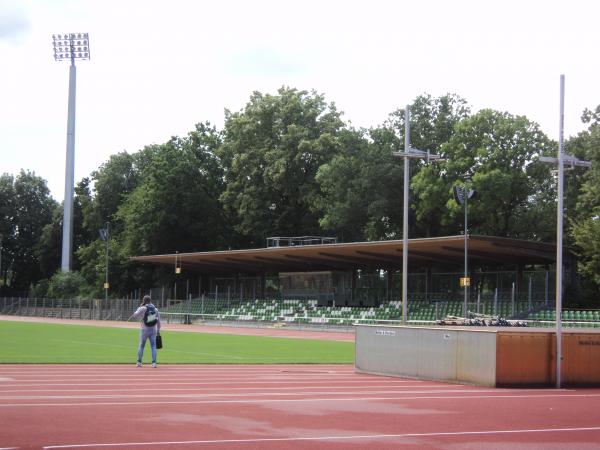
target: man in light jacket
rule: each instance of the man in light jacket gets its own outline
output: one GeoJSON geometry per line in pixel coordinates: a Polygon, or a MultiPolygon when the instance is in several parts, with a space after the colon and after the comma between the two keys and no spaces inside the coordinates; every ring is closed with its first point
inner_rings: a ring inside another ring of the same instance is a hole
{"type": "Polygon", "coordinates": [[[152,367],[156,368],[157,351],[156,344],[156,337],[160,332],[161,325],[160,318],[160,314],[157,308],[152,303],[150,295],[145,295],[141,304],[132,316],[136,319],[140,319],[141,326],[139,343],[137,355],[137,367],[141,367],[146,340],[149,339],[151,348],[152,358],[152,367]]]}

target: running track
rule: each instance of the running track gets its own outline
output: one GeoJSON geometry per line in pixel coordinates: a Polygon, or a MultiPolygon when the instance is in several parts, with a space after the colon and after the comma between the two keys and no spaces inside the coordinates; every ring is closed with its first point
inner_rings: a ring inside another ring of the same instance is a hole
{"type": "Polygon", "coordinates": [[[0,448],[141,449],[278,449],[528,449],[600,449],[600,389],[496,389],[356,374],[351,366],[233,366],[163,365],[155,369],[121,365],[0,365],[0,448]]]}

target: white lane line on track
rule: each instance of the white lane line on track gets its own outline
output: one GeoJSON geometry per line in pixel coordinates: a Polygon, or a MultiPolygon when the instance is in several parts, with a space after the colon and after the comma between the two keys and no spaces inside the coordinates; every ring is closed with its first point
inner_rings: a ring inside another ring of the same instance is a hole
{"type": "Polygon", "coordinates": [[[600,431],[600,426],[596,427],[558,428],[523,429],[511,430],[491,430],[447,432],[412,433],[389,434],[355,435],[299,437],[250,438],[246,439],[229,439],[207,440],[139,442],[113,443],[79,444],[72,444],[44,446],[43,449],[77,448],[96,447],[122,447],[164,445],[230,444],[239,443],[293,442],[312,441],[361,440],[384,439],[419,438],[454,436],[474,436],[508,434],[547,433],[561,433],[595,431],[600,431]]]}
{"type": "MultiPolygon", "coordinates": [[[[152,398],[158,399],[163,398],[220,398],[243,397],[280,396],[328,395],[347,395],[349,392],[325,391],[305,391],[301,392],[270,392],[248,393],[214,393],[202,394],[194,393],[170,394],[153,394],[152,398]]],[[[105,394],[103,395],[28,395],[0,396],[0,400],[56,400],[105,399],[133,399],[148,398],[148,394],[105,394]]],[[[449,389],[447,390],[424,390],[420,391],[392,390],[370,391],[355,391],[351,394],[363,395],[386,394],[430,394],[453,393],[492,393],[496,390],[471,390],[449,389]]]]}
{"type": "Polygon", "coordinates": [[[582,398],[600,397],[600,394],[555,394],[553,395],[471,395],[463,396],[459,395],[437,396],[413,396],[391,397],[376,397],[318,398],[296,399],[289,398],[283,399],[222,400],[168,401],[122,402],[96,402],[74,403],[12,403],[0,404],[0,408],[39,407],[61,407],[72,406],[76,407],[93,406],[124,406],[157,405],[198,404],[252,404],[312,402],[371,401],[396,401],[419,400],[468,400],[497,399],[552,398],[582,398]]]}
{"type": "MultiPolygon", "coordinates": [[[[325,367],[321,369],[287,369],[282,367],[278,364],[269,365],[263,364],[263,367],[256,367],[249,364],[240,365],[232,364],[210,364],[210,367],[197,365],[191,365],[188,367],[174,366],[166,363],[161,366],[162,370],[171,374],[176,373],[200,373],[207,374],[228,372],[234,374],[242,373],[265,374],[319,375],[326,374],[354,374],[362,376],[374,376],[370,374],[359,374],[355,372],[353,368],[339,368],[325,367]]],[[[64,364],[63,367],[57,368],[48,367],[44,365],[22,365],[19,369],[9,370],[5,367],[0,367],[0,374],[13,375],[19,374],[28,375],[41,371],[50,375],[75,374],[120,373],[134,373],[139,372],[139,368],[135,367],[135,359],[133,364],[129,363],[125,363],[118,366],[111,365],[93,366],[83,368],[79,367],[73,367],[68,364],[64,364]]]]}
{"type": "MultiPolygon", "coordinates": [[[[165,367],[171,370],[187,370],[216,371],[224,369],[228,369],[232,371],[239,367],[247,371],[270,372],[320,372],[329,371],[342,372],[355,370],[354,364],[350,363],[342,363],[329,365],[325,364],[305,363],[300,363],[296,364],[284,363],[267,364],[263,363],[247,363],[239,365],[228,363],[197,363],[191,362],[182,364],[165,363],[165,367]]],[[[2,371],[13,372],[22,372],[26,373],[29,369],[36,369],[43,368],[50,371],[69,371],[74,370],[84,372],[88,371],[107,370],[122,370],[135,369],[135,365],[131,366],[131,361],[122,361],[118,362],[103,362],[78,364],[70,363],[58,363],[54,365],[47,363],[21,363],[11,366],[7,363],[2,366],[2,371]]],[[[132,360],[135,364],[135,353],[132,360]]]]}
{"type": "MultiPolygon", "coordinates": [[[[9,393],[28,392],[26,393],[39,392],[53,393],[60,392],[73,392],[77,393],[96,392],[113,392],[117,391],[138,392],[165,392],[170,391],[199,392],[208,390],[214,393],[215,387],[204,387],[192,388],[188,387],[174,388],[166,388],[161,385],[161,387],[154,388],[124,387],[108,389],[78,389],[74,388],[68,389],[54,389],[50,390],[46,388],[32,389],[0,389],[0,398],[2,398],[2,394],[9,393]]],[[[234,391],[251,391],[262,390],[266,391],[273,390],[294,390],[302,392],[303,389],[313,389],[320,386],[286,386],[270,387],[266,386],[256,387],[239,387],[223,386],[217,389],[225,390],[229,392],[234,391]]],[[[342,392],[349,390],[362,389],[400,388],[400,386],[394,385],[378,385],[368,386],[362,385],[360,386],[336,386],[336,389],[342,392]]],[[[445,390],[449,386],[437,385],[421,385],[412,387],[416,389],[430,389],[445,390]]],[[[555,391],[554,387],[553,389],[531,389],[540,392],[547,391],[555,391]]],[[[404,389],[410,389],[411,386],[401,386],[404,389]]],[[[482,389],[481,392],[489,392],[489,390],[482,389]]],[[[532,390],[522,389],[521,392],[532,390]]],[[[472,392],[475,390],[468,390],[472,392]]]]}
{"type": "MultiPolygon", "coordinates": [[[[0,386],[0,392],[4,391],[4,388],[12,388],[21,387],[25,388],[38,387],[42,387],[44,391],[49,387],[55,387],[66,386],[70,387],[79,386],[114,386],[125,389],[131,386],[139,386],[139,381],[130,383],[57,383],[9,384],[0,386]]],[[[234,386],[247,385],[292,385],[299,384],[305,386],[309,384],[317,385],[324,384],[331,387],[332,380],[320,381],[272,381],[269,380],[265,381],[231,382],[234,386]]],[[[161,386],[171,386],[175,385],[182,386],[206,386],[210,387],[228,385],[229,382],[218,381],[208,382],[172,382],[156,381],[161,386]]],[[[362,382],[350,380],[334,380],[337,385],[344,384],[353,384],[347,388],[360,387],[367,387],[390,382],[383,380],[371,380],[362,382]]],[[[391,386],[420,387],[424,382],[420,381],[412,384],[408,383],[395,383],[391,386]]],[[[440,388],[449,385],[439,383],[440,388]]]]}
{"type": "MultiPolygon", "coordinates": [[[[153,378],[171,379],[174,377],[186,379],[196,379],[200,378],[211,379],[221,379],[242,380],[252,377],[259,379],[280,379],[284,380],[291,379],[353,379],[358,380],[381,379],[392,381],[420,381],[413,379],[370,375],[366,376],[350,372],[340,373],[309,373],[303,374],[299,373],[247,372],[242,371],[230,372],[223,371],[210,373],[190,371],[180,372],[169,371],[159,364],[159,368],[151,370],[153,378]]],[[[145,367],[126,372],[98,372],[80,373],[68,372],[58,374],[48,373],[42,369],[24,374],[0,374],[0,381],[41,382],[84,380],[138,379],[141,374],[147,374],[150,369],[150,364],[146,363],[145,367]]]]}
{"type": "MultiPolygon", "coordinates": [[[[248,363],[241,364],[223,363],[192,363],[182,366],[164,362],[162,367],[169,371],[219,373],[223,371],[233,372],[274,373],[290,373],[294,374],[301,373],[305,374],[340,373],[355,373],[355,369],[353,365],[341,364],[338,367],[328,366],[316,368],[312,368],[305,366],[290,369],[288,364],[282,363],[275,363],[271,364],[263,363],[258,364],[248,363]]],[[[119,371],[117,372],[128,371],[134,372],[138,370],[135,365],[135,355],[133,356],[133,363],[129,361],[112,364],[108,363],[100,364],[88,364],[84,367],[66,363],[61,363],[60,367],[51,367],[47,365],[42,365],[22,363],[20,368],[15,367],[11,369],[4,366],[0,369],[0,373],[30,373],[35,370],[44,370],[50,373],[72,372],[89,373],[119,371]]],[[[315,366],[320,366],[320,364],[312,364],[315,366]]],[[[362,375],[371,375],[367,373],[362,375]]]]}
{"type": "MultiPolygon", "coordinates": [[[[358,383],[381,382],[393,382],[389,380],[359,379],[353,377],[345,378],[328,377],[312,378],[305,378],[301,377],[295,378],[284,378],[280,377],[260,378],[256,377],[251,381],[245,381],[248,377],[242,378],[219,377],[213,379],[188,377],[190,378],[178,378],[177,382],[198,382],[199,378],[205,383],[220,384],[226,383],[245,384],[270,383],[302,383],[319,381],[328,382],[340,382],[345,381],[358,383]]],[[[50,383],[55,384],[58,382],[67,383],[70,385],[79,382],[89,381],[104,382],[108,381],[119,382],[132,382],[139,385],[140,375],[136,377],[124,378],[105,378],[79,379],[75,378],[71,379],[58,379],[54,380],[40,379],[14,380],[22,384],[29,383],[36,386],[42,383],[50,383]]],[[[163,381],[172,381],[174,377],[158,377],[153,371],[151,379],[156,383],[160,383],[163,381]]],[[[422,383],[426,381],[418,381],[422,383]]],[[[404,384],[400,382],[397,384],[404,384]]]]}
{"type": "MultiPolygon", "coordinates": [[[[174,371],[178,370],[187,371],[203,371],[210,372],[226,370],[237,371],[238,369],[250,372],[250,371],[274,373],[287,372],[319,372],[350,372],[354,373],[354,366],[351,364],[337,364],[333,365],[319,364],[306,365],[298,364],[293,365],[285,364],[276,364],[272,365],[258,364],[246,364],[242,365],[222,364],[165,364],[164,367],[174,371]]],[[[35,369],[44,369],[50,371],[67,371],[96,372],[99,370],[130,370],[135,371],[136,367],[131,367],[129,363],[121,363],[113,364],[85,364],[81,365],[73,364],[60,364],[56,365],[46,364],[29,364],[25,365],[21,364],[10,366],[10,364],[3,365],[0,372],[23,373],[31,373],[24,367],[35,369]]]]}

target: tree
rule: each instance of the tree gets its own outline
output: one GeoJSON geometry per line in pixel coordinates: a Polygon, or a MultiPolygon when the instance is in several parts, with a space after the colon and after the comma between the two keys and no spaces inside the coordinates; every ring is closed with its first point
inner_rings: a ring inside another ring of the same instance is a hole
{"type": "MultiPolygon", "coordinates": [[[[421,159],[410,161],[411,174],[410,185],[411,192],[409,198],[410,203],[409,216],[411,236],[428,237],[450,234],[452,230],[444,222],[443,218],[446,213],[446,203],[449,181],[443,163],[437,162],[430,162],[421,159]]],[[[453,94],[447,94],[438,98],[433,98],[429,95],[418,96],[410,107],[411,118],[410,135],[411,147],[428,151],[435,154],[441,154],[443,146],[447,144],[454,134],[456,126],[470,116],[470,108],[465,99],[453,94]]],[[[404,141],[404,110],[399,110],[391,115],[390,122],[404,141]]]]}
{"type": "Polygon", "coordinates": [[[363,130],[348,130],[341,134],[341,153],[333,157],[329,163],[324,164],[319,168],[316,178],[323,193],[316,205],[321,214],[320,224],[325,229],[330,229],[344,241],[376,240],[394,237],[401,217],[402,184],[396,181],[401,177],[401,168],[391,160],[391,144],[375,132],[369,134],[363,130]]]}
{"type": "MultiPolygon", "coordinates": [[[[391,113],[384,126],[366,131],[353,131],[345,144],[340,146],[340,152],[331,161],[320,168],[317,178],[323,191],[323,197],[318,204],[322,215],[321,224],[334,230],[348,240],[375,240],[401,237],[403,209],[403,162],[393,159],[392,152],[402,150],[404,146],[404,108],[391,113]]],[[[424,95],[416,98],[411,107],[411,145],[416,148],[428,149],[435,153],[451,136],[454,125],[469,114],[465,100],[455,95],[448,95],[438,98],[424,95]]],[[[444,211],[447,185],[439,181],[440,173],[437,166],[425,167],[419,162],[411,162],[411,210],[417,213],[409,215],[411,236],[440,234],[440,218],[444,211]],[[420,175],[425,169],[427,176],[420,175]]]]}
{"type": "Polygon", "coordinates": [[[219,142],[216,130],[205,125],[198,125],[196,131],[189,134],[187,138],[174,138],[165,144],[155,147],[151,159],[141,174],[141,182],[126,198],[119,208],[115,217],[123,223],[123,247],[130,255],[182,251],[197,251],[223,248],[227,239],[227,228],[218,199],[223,189],[223,175],[213,147],[219,142]]]}
{"type": "Polygon", "coordinates": [[[575,174],[581,179],[580,188],[572,202],[576,205],[573,211],[575,218],[570,221],[570,234],[574,240],[575,251],[579,258],[578,265],[579,270],[587,279],[592,280],[596,287],[596,291],[593,295],[597,298],[597,291],[600,287],[600,241],[598,237],[600,233],[600,104],[594,111],[586,110],[582,117],[583,123],[589,123],[589,128],[570,141],[569,150],[578,157],[592,162],[592,167],[588,169],[575,169],[575,174]]]}
{"type": "MultiPolygon", "coordinates": [[[[54,275],[56,271],[60,269],[62,253],[63,211],[63,207],[57,205],[53,212],[51,222],[45,225],[39,238],[35,250],[40,266],[40,276],[44,279],[48,279],[54,275]]],[[[91,209],[92,200],[89,187],[91,181],[87,178],[83,178],[75,188],[73,215],[73,251],[71,269],[75,271],[79,270],[81,266],[81,262],[78,250],[87,245],[95,238],[96,233],[92,234],[88,228],[84,226],[85,218],[85,213],[91,209]]]]}
{"type": "Polygon", "coordinates": [[[85,291],[85,281],[79,272],[75,271],[69,272],[57,272],[50,280],[48,284],[47,295],[50,298],[69,299],[78,298],[83,291],[85,291]]]}
{"type": "Polygon", "coordinates": [[[320,234],[319,215],[313,208],[321,191],[315,177],[320,166],[330,161],[339,150],[339,135],[343,125],[338,112],[333,104],[327,105],[323,96],[316,93],[281,87],[276,96],[254,92],[244,110],[236,113],[226,112],[223,146],[217,151],[225,169],[226,188],[221,197],[225,210],[235,225],[235,230],[247,238],[246,245],[263,246],[267,236],[290,236],[320,234]]]}
{"type": "Polygon", "coordinates": [[[123,152],[110,156],[109,160],[92,173],[92,177],[94,189],[93,201],[85,205],[83,212],[84,218],[83,224],[89,236],[96,236],[99,229],[105,227],[106,222],[110,222],[113,231],[120,231],[122,227],[115,219],[115,215],[125,198],[136,188],[139,183],[143,166],[148,158],[154,151],[154,147],[150,146],[133,155],[123,152]]]}
{"type": "Polygon", "coordinates": [[[0,220],[0,250],[2,253],[2,266],[0,269],[0,292],[4,292],[9,281],[8,279],[11,269],[15,253],[15,218],[16,214],[14,182],[14,177],[6,173],[0,176],[0,216],[3,220],[0,220]]]}
{"type": "MultiPolygon", "coordinates": [[[[63,206],[57,206],[53,212],[51,222],[44,226],[36,247],[36,253],[39,261],[40,269],[40,275],[41,279],[49,279],[61,268],[62,242],[63,206]]],[[[75,251],[73,261],[75,262],[77,254],[75,251]]]]}
{"type": "Polygon", "coordinates": [[[483,110],[455,125],[455,132],[447,144],[441,147],[446,160],[441,169],[448,184],[446,210],[441,222],[453,227],[457,233],[462,229],[459,225],[464,210],[452,200],[451,191],[453,185],[461,184],[467,179],[472,179],[472,185],[478,192],[478,200],[469,203],[469,232],[498,236],[546,240],[550,238],[552,231],[551,223],[552,199],[552,186],[549,167],[537,161],[537,155],[548,153],[553,145],[536,124],[521,116],[516,116],[491,110],[483,110]]]}
{"type": "Polygon", "coordinates": [[[41,276],[38,256],[36,250],[39,238],[45,226],[51,222],[53,211],[58,205],[50,196],[46,181],[31,172],[21,171],[14,181],[14,215],[12,219],[13,225],[14,253],[12,257],[12,279],[10,284],[15,289],[26,291],[32,282],[37,281],[41,276]]]}
{"type": "Polygon", "coordinates": [[[140,182],[143,169],[156,151],[156,146],[149,146],[134,154],[123,152],[113,155],[91,175],[93,182],[93,192],[89,191],[92,182],[85,180],[78,186],[76,201],[76,218],[81,215],[81,245],[78,244],[76,253],[81,273],[87,282],[88,296],[102,297],[106,263],[105,244],[99,240],[99,230],[109,224],[110,235],[109,270],[109,278],[112,292],[126,294],[134,283],[127,268],[130,254],[125,253],[120,246],[121,234],[124,228],[116,213],[123,203],[140,182]]]}

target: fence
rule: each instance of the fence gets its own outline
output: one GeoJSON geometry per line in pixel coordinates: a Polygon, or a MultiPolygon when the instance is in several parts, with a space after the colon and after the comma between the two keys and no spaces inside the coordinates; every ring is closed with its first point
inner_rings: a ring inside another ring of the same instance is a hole
{"type": "Polygon", "coordinates": [[[135,299],[111,299],[107,301],[98,299],[44,299],[9,297],[0,298],[0,313],[6,315],[31,316],[71,319],[98,320],[127,320],[139,305],[139,300],[135,299]]]}
{"type": "MultiPolygon", "coordinates": [[[[402,322],[402,306],[400,301],[385,302],[377,306],[320,306],[318,299],[235,299],[214,295],[184,300],[157,301],[163,322],[190,324],[194,322],[202,322],[218,325],[241,326],[268,326],[340,328],[345,326],[349,329],[355,324],[396,324],[402,322]]],[[[75,299],[40,299],[5,297],[0,299],[0,314],[86,320],[128,320],[139,305],[138,299],[83,300],[75,299]]],[[[549,326],[554,322],[553,311],[543,300],[516,300],[515,296],[508,297],[495,295],[491,298],[487,296],[479,296],[476,302],[468,301],[467,312],[497,316],[507,319],[526,319],[538,326],[549,326]]],[[[429,302],[409,297],[407,322],[416,325],[433,324],[447,316],[464,316],[464,302],[439,299],[429,302]]],[[[600,314],[596,311],[563,311],[563,321],[570,322],[575,326],[590,326],[597,327],[600,323],[600,314]]]]}

